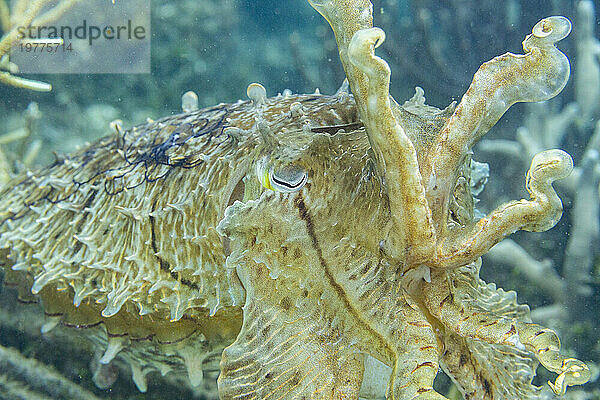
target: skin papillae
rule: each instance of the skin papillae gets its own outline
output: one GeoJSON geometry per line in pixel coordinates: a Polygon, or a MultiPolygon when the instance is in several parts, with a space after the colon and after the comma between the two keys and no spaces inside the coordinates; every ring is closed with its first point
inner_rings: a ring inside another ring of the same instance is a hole
{"type": "Polygon", "coordinates": [[[515,296],[479,279],[480,256],[504,237],[518,230],[542,231],[551,228],[561,216],[562,205],[551,184],[567,175],[572,168],[571,156],[557,149],[535,155],[525,181],[531,198],[504,204],[483,218],[475,220],[470,186],[470,148],[516,102],[546,100],[561,92],[569,76],[569,61],[554,45],[570,32],[570,22],[561,16],[542,19],[524,41],[524,55],[504,54],[482,65],[460,103],[442,110],[426,105],[421,91],[401,106],[389,95],[390,71],[386,62],[373,54],[384,39],[384,31],[372,27],[372,4],[364,0],[310,1],[331,24],[353,96],[341,89],[336,95],[281,95],[268,99],[261,85],[248,86],[249,101],[221,105],[152,122],[124,131],[116,123],[113,134],[40,171],[26,174],[6,185],[0,194],[0,262],[4,265],[7,283],[17,287],[23,300],[41,299],[50,320],[79,328],[107,347],[101,363],[119,357],[130,364],[137,387],[146,390],[145,375],[153,371],[187,375],[193,386],[202,382],[202,371],[219,371],[219,395],[225,399],[339,399],[374,398],[383,394],[389,399],[445,399],[433,389],[433,380],[442,366],[467,399],[537,399],[540,389],[531,384],[538,363],[559,376],[549,384],[556,394],[590,379],[589,368],[581,361],[561,356],[559,339],[553,331],[530,322],[528,306],[518,305],[515,296]]]}

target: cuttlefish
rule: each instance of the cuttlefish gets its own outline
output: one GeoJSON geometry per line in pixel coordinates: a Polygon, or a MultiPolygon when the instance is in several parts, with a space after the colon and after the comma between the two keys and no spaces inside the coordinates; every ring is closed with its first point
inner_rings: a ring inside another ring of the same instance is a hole
{"type": "Polygon", "coordinates": [[[115,122],[112,134],[40,170],[20,175],[0,191],[0,262],[4,265],[7,283],[18,287],[22,298],[41,301],[48,316],[46,331],[58,323],[79,328],[106,348],[100,363],[109,364],[116,356],[130,365],[135,383],[144,392],[148,372],[186,374],[194,387],[203,380],[203,371],[219,371],[218,390],[222,399],[343,399],[372,398],[436,400],[447,399],[432,388],[441,366],[467,399],[535,399],[541,391],[531,383],[538,364],[559,375],[549,386],[558,394],[591,378],[585,363],[561,355],[557,334],[530,321],[528,306],[517,304],[514,292],[506,292],[479,279],[480,257],[505,237],[518,230],[545,231],[558,223],[563,207],[551,184],[572,171],[572,157],[557,148],[534,156],[525,181],[530,198],[506,203],[481,218],[474,212],[472,147],[514,103],[547,100],[562,91],[569,77],[569,60],[554,45],[569,34],[572,25],[566,18],[554,16],[541,20],[523,42],[524,55],[504,54],[481,65],[461,101],[442,110],[426,104],[421,88],[403,105],[389,95],[390,67],[374,51],[386,39],[383,30],[372,27],[372,4],[365,0],[310,0],[311,4],[332,26],[348,82],[334,95],[285,93],[271,98],[259,83],[248,86],[248,100],[188,112],[125,129],[115,122]]]}

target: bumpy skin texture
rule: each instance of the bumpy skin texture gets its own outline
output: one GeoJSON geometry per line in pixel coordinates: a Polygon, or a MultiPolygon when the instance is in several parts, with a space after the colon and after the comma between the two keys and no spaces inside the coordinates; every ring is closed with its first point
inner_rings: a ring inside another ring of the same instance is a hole
{"type": "Polygon", "coordinates": [[[26,299],[39,294],[49,315],[77,328],[99,326],[93,338],[109,344],[102,361],[109,362],[116,354],[130,363],[137,386],[145,391],[144,376],[150,371],[187,373],[192,385],[201,382],[203,370],[220,369],[219,394],[224,399],[352,399],[378,395],[363,380],[380,360],[379,372],[389,374],[389,382],[378,389],[390,399],[445,399],[431,387],[441,365],[468,399],[535,399],[539,390],[531,384],[538,363],[560,375],[550,387],[558,394],[589,379],[589,369],[580,361],[561,357],[556,333],[530,322],[528,308],[517,304],[514,295],[479,280],[480,256],[501,239],[518,229],[547,230],[559,220],[563,205],[550,184],[572,170],[571,157],[556,149],[535,156],[525,182],[532,198],[507,203],[480,220],[475,220],[470,189],[470,148],[514,102],[546,100],[561,91],[569,75],[568,61],[553,44],[568,34],[570,23],[560,16],[542,20],[524,42],[525,55],[505,54],[483,65],[459,105],[440,110],[426,105],[421,91],[401,107],[389,94],[390,67],[373,52],[385,33],[373,27],[370,1],[314,1],[310,3],[331,23],[354,97],[341,90],[336,96],[310,95],[266,97],[262,86],[254,84],[247,89],[252,101],[226,104],[149,123],[124,132],[116,125],[114,134],[45,169],[11,182],[0,194],[0,261],[6,266],[8,282],[18,286],[26,299]]]}

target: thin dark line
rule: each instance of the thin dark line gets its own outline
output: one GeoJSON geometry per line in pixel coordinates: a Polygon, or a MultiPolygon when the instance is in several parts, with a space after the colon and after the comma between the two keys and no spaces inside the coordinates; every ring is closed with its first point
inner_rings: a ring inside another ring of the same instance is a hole
{"type": "Polygon", "coordinates": [[[109,338],[122,337],[129,336],[129,333],[125,332],[126,333],[112,333],[107,330],[107,337],[109,338]]]}
{"type": "Polygon", "coordinates": [[[46,311],[44,311],[45,316],[50,317],[61,317],[65,314],[63,313],[50,313],[46,311]]]}
{"type": "Polygon", "coordinates": [[[329,282],[329,283],[338,294],[350,314],[358,321],[363,324],[366,329],[374,336],[379,338],[385,345],[393,356],[396,353],[391,349],[389,347],[388,341],[380,334],[368,325],[352,306],[349,301],[343,288],[336,282],[326,261],[323,256],[322,250],[318,242],[314,229],[313,221],[304,201],[301,193],[298,193],[298,196],[294,199],[294,203],[298,209],[300,218],[304,221],[309,235],[322,267],[325,275],[329,282]]]}
{"type": "Polygon", "coordinates": [[[27,300],[17,297],[17,302],[21,303],[22,304],[36,304],[39,302],[36,300],[27,300]]]}
{"type": "MultiPolygon", "coordinates": [[[[180,281],[183,285],[187,287],[195,290],[199,292],[199,286],[195,283],[187,279],[181,277],[181,273],[173,272],[169,264],[169,263],[156,254],[158,250],[156,242],[155,227],[155,218],[150,214],[149,218],[151,230],[151,244],[153,252],[159,263],[160,269],[165,272],[169,273],[172,279],[176,281],[180,281]]],[[[155,209],[156,203],[153,203],[152,211],[153,213],[155,209]]]]}
{"type": "Polygon", "coordinates": [[[72,324],[68,322],[62,322],[63,325],[67,327],[79,329],[88,329],[96,327],[100,325],[100,324],[104,324],[104,323],[103,319],[99,321],[94,323],[86,324],[72,324]]]}
{"type": "Polygon", "coordinates": [[[361,122],[355,122],[346,124],[339,125],[335,125],[319,127],[311,127],[311,132],[322,133],[328,133],[332,135],[336,134],[339,130],[353,131],[359,129],[363,126],[361,122]]]}
{"type": "MultiPolygon", "coordinates": [[[[131,341],[138,342],[149,340],[153,340],[158,335],[155,333],[150,333],[149,335],[142,337],[133,337],[131,333],[127,332],[118,334],[109,332],[107,328],[107,337],[124,337],[128,336],[131,341]]],[[[106,320],[100,320],[100,321],[88,324],[73,324],[66,321],[61,321],[61,325],[69,328],[82,329],[88,329],[96,327],[102,324],[106,326],[106,320]]],[[[156,339],[158,343],[163,344],[173,344],[181,342],[190,338],[198,332],[198,328],[194,328],[192,332],[178,339],[170,341],[163,341],[156,339]]],[[[45,311],[45,315],[51,317],[62,317],[66,315],[65,313],[49,313],[45,311]]]]}

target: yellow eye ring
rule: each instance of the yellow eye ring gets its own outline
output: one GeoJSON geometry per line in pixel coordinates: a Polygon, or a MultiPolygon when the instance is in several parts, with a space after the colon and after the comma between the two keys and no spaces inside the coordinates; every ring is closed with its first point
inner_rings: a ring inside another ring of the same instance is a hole
{"type": "Polygon", "coordinates": [[[264,171],[262,177],[259,179],[261,179],[261,183],[265,188],[276,191],[275,190],[272,186],[270,182],[270,176],[269,171],[264,171]]]}

